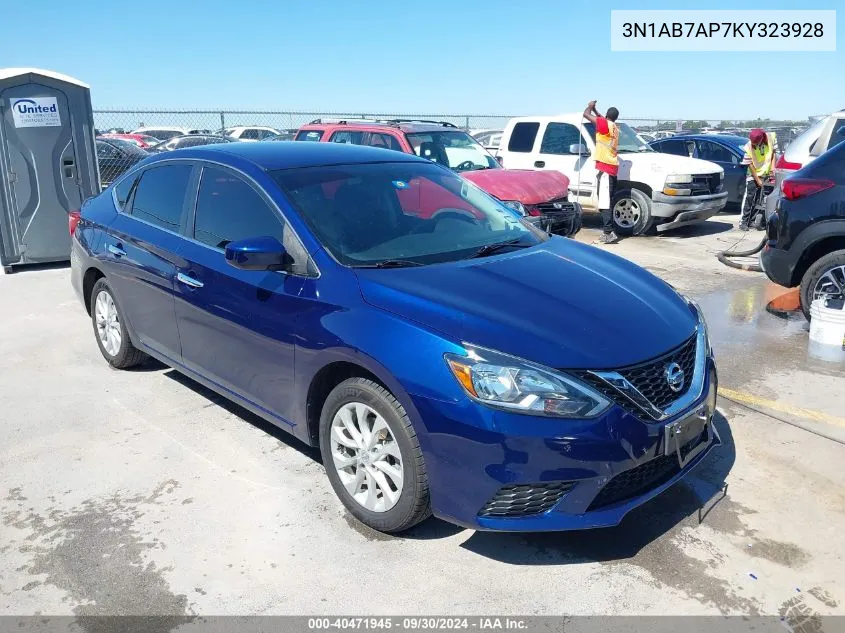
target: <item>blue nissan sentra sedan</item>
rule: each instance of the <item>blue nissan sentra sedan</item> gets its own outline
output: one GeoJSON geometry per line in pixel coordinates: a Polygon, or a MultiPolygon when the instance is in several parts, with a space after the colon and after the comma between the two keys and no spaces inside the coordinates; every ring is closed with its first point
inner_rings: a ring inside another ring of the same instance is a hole
{"type": "Polygon", "coordinates": [[[382,532],[402,532],[432,514],[463,526],[489,530],[564,530],[609,526],[686,475],[720,441],[713,426],[717,381],[706,325],[699,308],[656,277],[624,259],[566,238],[549,236],[523,223],[516,213],[448,169],[415,156],[368,147],[324,143],[222,144],[175,151],[144,160],[71,216],[73,284],[90,315],[97,345],[110,366],[126,369],[152,356],[320,449],[326,471],[339,500],[362,522],[382,532]]]}

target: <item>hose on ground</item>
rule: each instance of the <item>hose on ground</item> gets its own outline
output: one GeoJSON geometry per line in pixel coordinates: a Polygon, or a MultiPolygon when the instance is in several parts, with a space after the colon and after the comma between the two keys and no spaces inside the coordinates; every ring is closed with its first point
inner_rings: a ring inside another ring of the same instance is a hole
{"type": "MultiPolygon", "coordinates": [[[[718,252],[716,256],[719,261],[727,266],[737,269],[756,272],[763,272],[759,263],[743,263],[731,261],[732,258],[753,256],[761,251],[766,243],[767,238],[765,234],[758,244],[751,249],[743,251],[735,251],[730,249],[718,252]]],[[[732,247],[733,249],[739,242],[732,247]]]]}

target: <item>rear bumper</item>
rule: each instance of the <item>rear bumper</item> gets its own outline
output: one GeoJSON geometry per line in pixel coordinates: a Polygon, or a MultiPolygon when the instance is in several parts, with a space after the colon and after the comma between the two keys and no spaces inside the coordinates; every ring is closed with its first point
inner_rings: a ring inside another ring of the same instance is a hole
{"type": "Polygon", "coordinates": [[[776,284],[786,287],[792,287],[797,284],[793,281],[795,270],[798,260],[791,251],[787,250],[778,249],[766,244],[763,249],[760,255],[760,263],[763,270],[769,279],[776,284]]]}
{"type": "Polygon", "coordinates": [[[703,221],[720,212],[726,204],[728,199],[728,191],[706,196],[669,196],[656,191],[652,196],[652,215],[659,218],[672,218],[672,221],[657,225],[657,231],[663,231],[703,221]]]}

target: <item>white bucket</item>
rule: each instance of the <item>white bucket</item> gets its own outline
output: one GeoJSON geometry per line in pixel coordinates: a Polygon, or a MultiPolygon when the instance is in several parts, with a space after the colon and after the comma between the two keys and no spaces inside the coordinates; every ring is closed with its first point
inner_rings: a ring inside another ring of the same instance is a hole
{"type": "Polygon", "coordinates": [[[809,353],[814,356],[824,359],[845,362],[845,310],[825,307],[823,299],[816,299],[811,305],[810,312],[811,316],[809,353]]]}

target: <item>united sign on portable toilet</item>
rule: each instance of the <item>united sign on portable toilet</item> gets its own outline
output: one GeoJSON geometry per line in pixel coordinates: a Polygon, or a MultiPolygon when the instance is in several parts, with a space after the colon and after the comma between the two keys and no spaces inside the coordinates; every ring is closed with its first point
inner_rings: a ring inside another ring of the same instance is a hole
{"type": "Polygon", "coordinates": [[[70,248],[67,213],[80,207],[83,201],[99,192],[99,185],[93,119],[89,87],[76,79],[47,70],[13,68],[0,70],[0,263],[4,272],[10,272],[15,266],[69,260],[70,248]]]}

